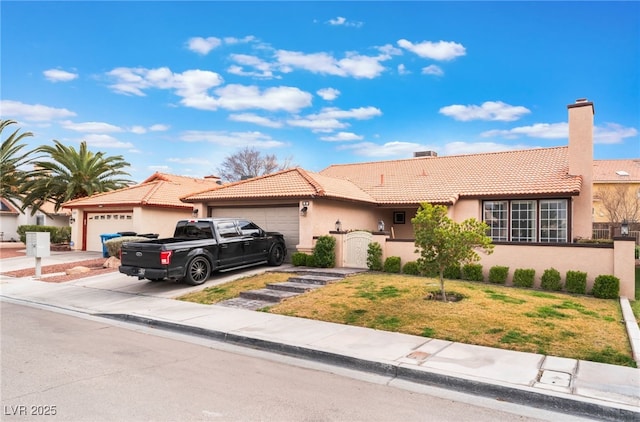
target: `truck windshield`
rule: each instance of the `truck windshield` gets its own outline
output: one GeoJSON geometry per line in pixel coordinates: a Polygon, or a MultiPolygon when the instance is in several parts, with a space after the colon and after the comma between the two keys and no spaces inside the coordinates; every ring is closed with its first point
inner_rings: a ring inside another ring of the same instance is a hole
{"type": "Polygon", "coordinates": [[[192,222],[184,221],[177,224],[174,235],[175,238],[202,239],[213,239],[213,234],[211,230],[211,226],[209,222],[192,222]]]}

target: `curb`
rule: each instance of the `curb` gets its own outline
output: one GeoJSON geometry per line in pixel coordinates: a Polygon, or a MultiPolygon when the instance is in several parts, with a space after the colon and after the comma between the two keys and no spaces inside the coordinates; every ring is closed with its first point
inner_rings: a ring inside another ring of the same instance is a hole
{"type": "Polygon", "coordinates": [[[593,418],[604,421],[640,420],[640,411],[635,411],[630,408],[623,408],[611,406],[586,399],[570,397],[560,393],[542,393],[529,388],[496,384],[438,373],[415,370],[401,365],[378,362],[297,346],[290,345],[203,328],[127,314],[94,313],[90,315],[166,330],[190,334],[265,351],[281,353],[293,357],[307,359],[390,377],[453,390],[469,394],[479,395],[497,400],[578,416],[593,418]]]}

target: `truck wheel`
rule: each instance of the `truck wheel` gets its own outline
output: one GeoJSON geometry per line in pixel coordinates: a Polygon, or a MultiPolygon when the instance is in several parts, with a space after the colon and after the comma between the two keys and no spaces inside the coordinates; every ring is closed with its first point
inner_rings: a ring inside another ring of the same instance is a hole
{"type": "Polygon", "coordinates": [[[272,248],[269,254],[268,261],[269,265],[275,266],[279,266],[283,263],[285,255],[283,246],[281,244],[277,244],[272,247],[272,248]]]}
{"type": "Polygon", "coordinates": [[[187,284],[194,285],[199,285],[204,283],[209,277],[211,273],[211,266],[209,262],[205,257],[201,256],[197,256],[191,260],[188,265],[186,275],[184,280],[187,284]]]}

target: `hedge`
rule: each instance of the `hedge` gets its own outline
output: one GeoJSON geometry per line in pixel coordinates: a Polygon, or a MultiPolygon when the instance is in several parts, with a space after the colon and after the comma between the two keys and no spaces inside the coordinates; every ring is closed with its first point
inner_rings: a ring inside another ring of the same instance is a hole
{"type": "Polygon", "coordinates": [[[462,268],[462,279],[472,281],[482,281],[484,280],[483,276],[482,269],[483,268],[481,264],[465,264],[462,268]]]}
{"type": "Polygon", "coordinates": [[[380,271],[383,269],[382,256],[382,249],[381,245],[377,242],[369,243],[367,253],[367,266],[369,270],[376,271],[380,271]]]}
{"type": "Polygon", "coordinates": [[[620,280],[616,277],[611,275],[600,275],[595,279],[593,288],[592,293],[596,298],[611,299],[615,299],[619,297],[620,280]]]}
{"type": "Polygon", "coordinates": [[[516,269],[514,272],[513,281],[513,285],[517,287],[521,287],[530,288],[534,286],[535,273],[535,269],[516,269]]]}
{"type": "Polygon", "coordinates": [[[567,271],[565,281],[565,290],[569,293],[582,294],[586,294],[587,273],[578,271],[567,271]]]}
{"type": "Polygon", "coordinates": [[[68,226],[61,226],[63,227],[55,226],[33,225],[22,225],[17,227],[17,232],[19,236],[21,242],[26,243],[26,232],[50,232],[50,243],[54,244],[65,243],[69,242],[71,238],[71,228],[68,226]]]}
{"type": "Polygon", "coordinates": [[[507,276],[508,278],[509,267],[503,266],[492,266],[489,271],[489,282],[497,284],[506,284],[507,276]]]}
{"type": "Polygon", "coordinates": [[[417,262],[415,261],[410,261],[406,263],[405,263],[403,267],[402,268],[402,273],[410,275],[419,275],[420,273],[417,262]]]}
{"type": "Polygon", "coordinates": [[[383,271],[389,273],[400,273],[401,269],[401,258],[397,256],[390,256],[385,260],[383,268],[383,271]]]}
{"type": "Polygon", "coordinates": [[[318,237],[318,238],[314,247],[312,255],[314,259],[315,266],[322,268],[331,268],[335,267],[336,259],[335,255],[335,251],[336,239],[331,236],[326,235],[318,237]]]}
{"type": "Polygon", "coordinates": [[[559,291],[562,289],[562,285],[561,276],[558,270],[550,268],[545,270],[541,278],[541,288],[545,290],[555,291],[559,291]]]}

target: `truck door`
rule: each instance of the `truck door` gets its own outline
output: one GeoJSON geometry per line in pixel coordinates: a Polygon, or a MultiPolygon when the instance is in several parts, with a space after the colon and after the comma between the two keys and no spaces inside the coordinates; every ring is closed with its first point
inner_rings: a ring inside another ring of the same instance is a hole
{"type": "Polygon", "coordinates": [[[251,221],[245,220],[238,220],[238,226],[242,234],[244,241],[243,245],[244,245],[245,262],[255,262],[267,259],[268,251],[268,239],[266,238],[266,234],[261,228],[251,221]]]}
{"type": "Polygon", "coordinates": [[[230,220],[231,221],[224,221],[216,222],[216,229],[219,240],[218,249],[219,247],[219,253],[218,257],[219,261],[219,265],[223,267],[240,265],[244,260],[244,238],[238,230],[234,221],[230,220]]]}

